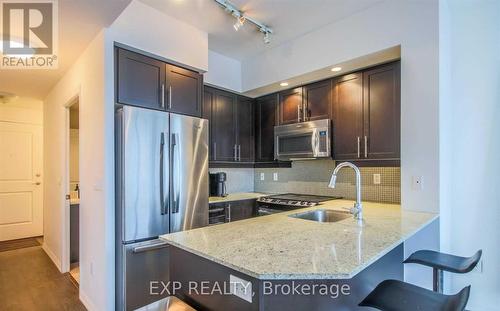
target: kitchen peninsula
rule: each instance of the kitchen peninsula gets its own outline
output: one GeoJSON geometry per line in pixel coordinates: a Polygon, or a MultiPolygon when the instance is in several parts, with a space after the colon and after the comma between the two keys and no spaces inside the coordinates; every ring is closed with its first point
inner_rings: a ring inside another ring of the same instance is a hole
{"type": "Polygon", "coordinates": [[[160,237],[173,246],[171,252],[171,280],[186,284],[175,294],[197,309],[226,310],[272,310],[289,309],[329,310],[334,306],[340,310],[355,310],[358,302],[379,282],[385,279],[403,279],[403,245],[406,240],[438,218],[438,214],[404,211],[399,205],[364,202],[364,225],[360,227],[351,216],[333,223],[325,223],[288,216],[312,210],[333,210],[345,212],[354,202],[346,200],[331,200],[312,208],[308,208],[220,225],[164,235],[160,237]],[[187,283],[205,281],[227,283],[235,277],[250,282],[253,294],[245,299],[226,293],[207,295],[189,292],[187,283]],[[308,286],[312,288],[314,284],[334,288],[348,286],[349,292],[335,297],[331,294],[282,292],[293,286],[308,286]],[[281,290],[268,291],[270,287],[281,290]]]}

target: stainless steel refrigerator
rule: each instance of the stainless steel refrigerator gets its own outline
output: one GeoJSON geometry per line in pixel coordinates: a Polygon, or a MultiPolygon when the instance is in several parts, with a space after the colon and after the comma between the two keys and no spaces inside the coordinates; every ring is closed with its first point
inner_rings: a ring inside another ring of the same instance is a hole
{"type": "Polygon", "coordinates": [[[116,152],[116,310],[133,310],[162,298],[166,295],[150,295],[150,281],[169,281],[169,259],[168,244],[158,239],[159,235],[200,227],[208,225],[208,120],[135,107],[124,106],[117,109],[116,114],[115,148],[116,152]]]}

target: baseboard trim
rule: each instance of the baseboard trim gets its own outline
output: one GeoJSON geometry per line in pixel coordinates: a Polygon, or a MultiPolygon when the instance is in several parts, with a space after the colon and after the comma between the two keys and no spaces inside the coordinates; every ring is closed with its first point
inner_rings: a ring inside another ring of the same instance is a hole
{"type": "Polygon", "coordinates": [[[80,300],[87,309],[89,311],[91,311],[98,310],[87,296],[82,290],[80,286],[79,291],[79,298],[80,300]]]}
{"type": "Polygon", "coordinates": [[[61,262],[58,258],[47,245],[45,242],[42,244],[42,248],[48,256],[56,266],[61,273],[62,273],[62,269],[61,262]]]}

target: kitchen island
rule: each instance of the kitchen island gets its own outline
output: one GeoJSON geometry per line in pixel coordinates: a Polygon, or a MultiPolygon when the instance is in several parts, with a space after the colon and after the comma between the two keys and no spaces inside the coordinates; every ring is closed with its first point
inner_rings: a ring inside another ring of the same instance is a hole
{"type": "Polygon", "coordinates": [[[324,209],[344,212],[354,204],[350,200],[331,200],[314,207],[261,217],[210,227],[169,234],[160,237],[173,246],[171,254],[171,280],[180,282],[183,286],[175,294],[198,309],[243,310],[268,310],[291,309],[331,310],[333,306],[339,310],[354,310],[357,304],[376,284],[384,279],[403,279],[403,242],[438,218],[437,214],[404,211],[399,205],[364,202],[364,223],[362,227],[351,217],[332,223],[323,223],[288,216],[311,210],[324,209]],[[207,294],[190,290],[189,282],[209,281],[211,287],[216,283],[228,283],[236,277],[243,280],[243,286],[251,284],[253,295],[242,299],[231,294],[239,288],[233,287],[227,292],[207,294]],[[328,290],[322,293],[301,290],[310,289],[315,285],[336,291],[332,293],[328,290]],[[294,286],[300,289],[298,293],[287,291],[294,286]],[[340,293],[341,288],[349,288],[349,293],[340,293]]]}

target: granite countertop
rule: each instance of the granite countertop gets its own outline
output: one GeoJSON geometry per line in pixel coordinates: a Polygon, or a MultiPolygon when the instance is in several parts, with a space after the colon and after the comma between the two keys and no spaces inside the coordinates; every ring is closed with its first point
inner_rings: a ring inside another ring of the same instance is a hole
{"type": "Polygon", "coordinates": [[[401,209],[399,205],[363,202],[365,225],[361,228],[352,217],[333,223],[324,223],[288,217],[288,215],[315,209],[345,210],[353,205],[353,201],[343,200],[332,200],[312,208],[308,208],[207,227],[164,235],[160,237],[175,246],[256,278],[265,280],[280,279],[343,279],[352,278],[359,272],[386,254],[437,218],[439,214],[406,211],[401,209]]]}
{"type": "Polygon", "coordinates": [[[229,194],[225,197],[209,197],[209,204],[212,203],[220,203],[236,201],[252,199],[256,199],[265,196],[272,195],[270,194],[261,193],[255,192],[243,192],[239,193],[233,193],[229,194]]]}

